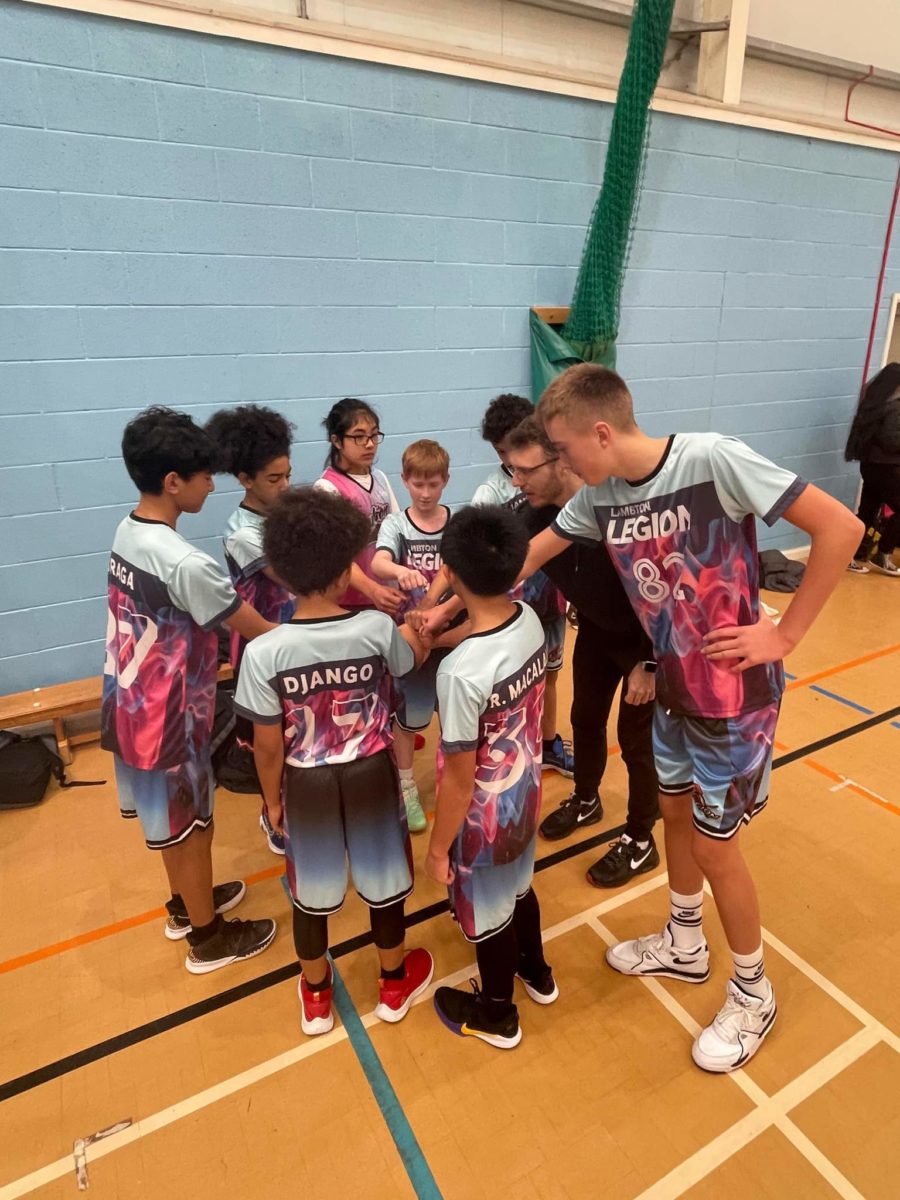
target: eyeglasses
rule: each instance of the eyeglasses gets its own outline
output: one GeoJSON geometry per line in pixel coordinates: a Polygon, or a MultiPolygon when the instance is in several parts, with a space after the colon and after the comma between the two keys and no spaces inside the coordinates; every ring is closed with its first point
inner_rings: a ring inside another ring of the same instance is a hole
{"type": "Polygon", "coordinates": [[[509,467],[508,472],[511,479],[517,478],[523,483],[527,483],[533,476],[538,471],[544,467],[558,461],[558,456],[544,461],[531,468],[525,468],[514,466],[509,467]]]}
{"type": "Polygon", "coordinates": [[[370,444],[377,445],[381,443],[385,438],[385,434],[379,430],[371,434],[350,434],[344,435],[344,440],[350,440],[360,447],[364,447],[370,444]]]}

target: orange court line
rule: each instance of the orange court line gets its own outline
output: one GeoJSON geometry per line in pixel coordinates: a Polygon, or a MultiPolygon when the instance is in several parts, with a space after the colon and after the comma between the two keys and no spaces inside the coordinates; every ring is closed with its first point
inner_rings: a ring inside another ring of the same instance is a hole
{"type": "MultiPolygon", "coordinates": [[[[50,945],[0,963],[0,975],[12,971],[150,922],[165,915],[164,908],[157,908],[50,945]]],[[[788,684],[786,690],[793,690],[854,667],[900,651],[900,644],[896,644],[803,678],[795,680],[788,684]]],[[[280,865],[249,875],[245,881],[248,886],[283,873],[280,865]]],[[[875,797],[856,785],[849,782],[847,788],[887,809],[900,815],[900,809],[875,797]]],[[[803,759],[805,763],[822,773],[828,773],[828,768],[824,768],[808,759],[803,759]]],[[[607,753],[615,754],[620,752],[620,746],[612,746],[607,753]]],[[[781,750],[788,750],[783,744],[776,742],[775,746],[781,750]]],[[[841,782],[841,777],[835,774],[832,781],[841,782]]]]}
{"type": "Polygon", "coordinates": [[[803,686],[807,686],[820,680],[900,651],[900,643],[898,643],[841,664],[792,681],[787,684],[785,691],[795,690],[803,686]]]}
{"type": "MultiPolygon", "coordinates": [[[[159,907],[86,932],[0,963],[0,975],[91,943],[166,916],[165,907],[159,907]]],[[[279,865],[248,875],[244,882],[248,887],[260,881],[282,875],[283,867],[279,865]]]]}

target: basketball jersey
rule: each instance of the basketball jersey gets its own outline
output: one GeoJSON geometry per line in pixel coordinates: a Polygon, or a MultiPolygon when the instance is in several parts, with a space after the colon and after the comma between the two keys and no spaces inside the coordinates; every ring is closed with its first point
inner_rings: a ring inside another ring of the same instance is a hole
{"type": "Polygon", "coordinates": [[[506,864],[518,858],[534,837],[541,801],[541,733],[547,654],[542,624],[530,608],[518,603],[516,614],[494,631],[469,636],[443,660],[436,675],[441,732],[438,762],[439,784],[447,754],[474,750],[476,755],[473,797],[455,845],[455,861],[470,867],[506,864]]]}
{"type": "Polygon", "coordinates": [[[212,558],[194,548],[168,524],[130,515],[118,525],[109,562],[108,587],[109,604],[102,700],[101,744],[132,768],[162,770],[207,756],[213,721],[217,672],[217,638],[214,628],[240,608],[240,598],[212,558]]]}
{"type": "MultiPolygon", "coordinates": [[[[395,506],[389,482],[383,472],[373,469],[368,477],[369,484],[364,483],[366,476],[354,476],[329,465],[315,486],[327,484],[361,511],[370,522],[370,540],[355,561],[357,566],[372,578],[371,563],[375,553],[378,534],[382,523],[395,506]]],[[[340,600],[342,606],[355,608],[372,608],[371,601],[361,592],[351,586],[340,600]]]]}
{"type": "Polygon", "coordinates": [[[785,687],[782,663],[762,664],[732,675],[726,661],[715,662],[702,655],[703,637],[714,629],[754,624],[759,620],[758,567],[755,516],[772,526],[807,486],[801,478],[763,458],[739,440],[713,433],[673,434],[659,465],[650,476],[634,483],[612,477],[600,486],[585,486],[564,507],[551,527],[565,539],[590,538],[604,542],[640,621],[652,641],[659,666],[656,678],[657,698],[664,707],[678,714],[727,719],[777,702],[785,687]]]}
{"type": "Polygon", "coordinates": [[[244,655],[235,698],[235,711],[255,723],[283,724],[286,766],[299,769],[350,762],[377,754],[392,745],[391,718],[393,707],[392,676],[403,676],[414,669],[414,653],[390,617],[373,609],[321,619],[294,619],[250,642],[244,655]]]}
{"type": "MultiPolygon", "coordinates": [[[[224,556],[237,595],[256,610],[266,620],[277,624],[292,618],[296,606],[293,594],[286,588],[269,577],[264,570],[267,564],[263,551],[263,535],[265,516],[241,504],[227,521],[224,542],[224,556]]],[[[236,631],[232,631],[230,642],[230,659],[232,667],[237,668],[247,643],[236,631]]]]}
{"type": "MultiPolygon", "coordinates": [[[[544,624],[550,624],[566,613],[566,602],[561,592],[543,571],[539,570],[516,586],[510,593],[511,599],[522,599],[534,609],[544,624]]],[[[513,484],[511,479],[502,468],[498,468],[476,489],[472,501],[473,505],[497,505],[518,513],[525,509],[527,502],[523,492],[513,484]]]]}
{"type": "Polygon", "coordinates": [[[439,531],[429,532],[420,529],[413,521],[408,510],[389,514],[382,523],[377,539],[376,550],[387,550],[395,563],[419,572],[425,577],[428,586],[402,592],[404,599],[396,618],[398,624],[403,624],[406,614],[421,603],[442,565],[441,540],[451,512],[443,505],[445,515],[444,525],[439,531]]]}

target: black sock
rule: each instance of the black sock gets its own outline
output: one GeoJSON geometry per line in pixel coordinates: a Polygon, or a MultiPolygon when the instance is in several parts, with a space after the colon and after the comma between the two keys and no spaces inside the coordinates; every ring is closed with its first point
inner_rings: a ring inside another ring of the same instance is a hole
{"type": "Polygon", "coordinates": [[[558,734],[558,733],[549,739],[543,739],[543,754],[551,753],[554,748],[558,734]]]}
{"type": "Polygon", "coordinates": [[[170,915],[180,915],[186,913],[186,907],[184,904],[182,896],[178,893],[173,893],[171,897],[165,904],[166,909],[170,915]]]}
{"type": "Polygon", "coordinates": [[[405,964],[401,964],[399,967],[388,970],[382,968],[380,973],[382,979],[399,981],[405,978],[405,964]]]}
{"type": "Polygon", "coordinates": [[[211,922],[204,926],[193,926],[191,931],[187,936],[188,941],[191,946],[197,946],[207,941],[218,932],[222,919],[217,913],[211,922]]]}
{"type": "Polygon", "coordinates": [[[331,986],[331,978],[329,972],[319,983],[312,983],[307,978],[306,983],[307,989],[312,992],[319,992],[325,990],[331,986]]]}
{"type": "Polygon", "coordinates": [[[511,922],[500,931],[476,944],[476,957],[482,984],[481,1003],[489,1021],[502,1021],[515,1007],[512,1000],[515,974],[518,961],[518,951],[514,926],[511,922]]]}

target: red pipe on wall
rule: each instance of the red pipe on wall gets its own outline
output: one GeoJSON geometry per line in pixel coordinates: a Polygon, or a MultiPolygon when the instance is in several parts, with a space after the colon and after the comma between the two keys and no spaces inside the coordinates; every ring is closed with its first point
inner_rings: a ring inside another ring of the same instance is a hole
{"type": "Polygon", "coordinates": [[[878,279],[863,373],[860,391],[861,396],[866,384],[868,377],[882,296],[884,282],[892,238],[893,228],[898,205],[898,195],[900,195],[900,162],[898,162],[898,168],[882,253],[881,265],[878,279]]]}

